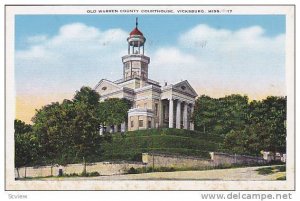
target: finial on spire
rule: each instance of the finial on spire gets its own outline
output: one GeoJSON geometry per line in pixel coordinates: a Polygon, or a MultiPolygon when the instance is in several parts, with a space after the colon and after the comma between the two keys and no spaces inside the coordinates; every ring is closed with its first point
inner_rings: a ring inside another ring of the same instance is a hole
{"type": "Polygon", "coordinates": [[[136,17],[136,28],[138,28],[138,17],[136,17]]]}

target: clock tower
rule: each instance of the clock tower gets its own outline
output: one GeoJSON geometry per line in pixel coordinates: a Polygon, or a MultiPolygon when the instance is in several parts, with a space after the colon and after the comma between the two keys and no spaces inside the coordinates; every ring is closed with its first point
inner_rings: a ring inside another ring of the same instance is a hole
{"type": "Polygon", "coordinates": [[[138,20],[136,17],[136,26],[130,33],[128,39],[127,37],[128,47],[128,54],[122,57],[123,67],[123,80],[126,81],[132,79],[137,78],[144,82],[148,80],[148,65],[150,62],[150,58],[144,55],[144,48],[146,40],[146,39],[143,35],[143,34],[138,28],[138,20]]]}

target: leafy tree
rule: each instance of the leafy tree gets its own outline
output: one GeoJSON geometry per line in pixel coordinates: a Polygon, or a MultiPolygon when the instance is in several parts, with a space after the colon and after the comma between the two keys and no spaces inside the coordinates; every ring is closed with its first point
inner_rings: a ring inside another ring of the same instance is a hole
{"type": "Polygon", "coordinates": [[[231,96],[226,96],[223,98],[219,98],[217,102],[217,118],[218,116],[214,130],[215,133],[224,136],[229,132],[232,130],[239,130],[245,126],[247,110],[248,106],[248,98],[247,96],[235,95],[229,95],[231,96]]]}
{"type": "Polygon", "coordinates": [[[203,96],[199,97],[196,101],[195,111],[193,117],[195,122],[195,126],[196,130],[199,130],[205,132],[212,132],[221,136],[225,136],[229,132],[234,129],[238,129],[242,128],[245,124],[247,111],[248,107],[248,97],[239,95],[231,95],[225,97],[216,99],[207,96],[203,96]]]}
{"type": "Polygon", "coordinates": [[[128,118],[128,111],[131,107],[132,103],[128,100],[126,99],[110,98],[112,99],[107,99],[99,104],[99,119],[101,120],[101,124],[104,125],[108,126],[109,125],[118,125],[124,122],[127,122],[128,118]]]}
{"type": "Polygon", "coordinates": [[[64,164],[77,161],[81,158],[85,161],[90,157],[97,155],[100,140],[98,127],[99,123],[98,105],[100,96],[97,92],[87,87],[83,87],[78,91],[77,91],[72,101],[70,100],[64,100],[61,104],[57,103],[53,103],[45,106],[37,112],[33,120],[34,124],[33,129],[37,133],[38,139],[41,145],[40,150],[40,156],[44,158],[44,163],[49,163],[53,164],[55,163],[64,164]]]}
{"type": "Polygon", "coordinates": [[[274,151],[274,153],[278,151],[281,152],[285,152],[286,148],[286,128],[285,124],[286,120],[286,97],[280,97],[270,96],[265,99],[261,101],[255,101],[250,104],[249,109],[250,107],[249,118],[249,124],[256,125],[260,125],[264,128],[259,131],[261,136],[268,140],[264,144],[264,150],[274,151]]]}
{"type": "Polygon", "coordinates": [[[196,130],[200,130],[204,132],[209,132],[213,131],[214,127],[216,123],[217,117],[217,111],[216,113],[217,108],[216,99],[214,99],[208,96],[203,95],[196,100],[195,108],[195,112],[193,114],[193,119],[195,123],[195,128],[196,130]]]}
{"type": "Polygon", "coordinates": [[[94,90],[93,90],[89,87],[84,86],[78,91],[76,91],[76,93],[73,99],[73,102],[76,103],[82,103],[86,105],[87,107],[92,108],[97,107],[99,103],[100,95],[94,90]]]}
{"type": "Polygon", "coordinates": [[[62,153],[61,147],[61,143],[65,140],[60,138],[60,129],[59,131],[61,120],[60,116],[61,112],[61,108],[60,103],[56,102],[42,107],[41,109],[37,110],[35,115],[32,119],[33,124],[33,131],[36,133],[39,144],[39,148],[40,162],[41,164],[46,163],[50,163],[52,164],[57,162],[58,154],[62,153]]]}
{"type": "Polygon", "coordinates": [[[30,124],[26,124],[26,123],[20,120],[16,119],[14,121],[14,125],[15,133],[18,134],[24,134],[29,132],[32,131],[32,126],[30,124]]]}
{"type": "Polygon", "coordinates": [[[34,165],[36,160],[37,160],[38,151],[38,142],[35,135],[31,130],[31,126],[27,125],[23,122],[19,120],[18,120],[14,122],[16,126],[15,131],[15,167],[16,167],[18,174],[18,178],[19,176],[19,168],[24,166],[25,168],[25,178],[26,176],[26,166],[30,165],[34,165]]]}
{"type": "Polygon", "coordinates": [[[32,129],[31,125],[25,123],[25,122],[16,119],[14,122],[15,132],[14,134],[15,138],[15,167],[17,168],[18,176],[19,178],[19,168],[23,166],[25,166],[25,178],[26,176],[26,166],[28,165],[32,165],[36,159],[37,155],[37,149],[38,145],[37,142],[36,137],[33,132],[32,134],[32,129]]]}
{"type": "MultiPolygon", "coordinates": [[[[100,121],[98,111],[98,104],[100,96],[98,98],[97,105],[94,101],[95,107],[91,107],[90,102],[88,101],[74,101],[74,108],[76,112],[75,118],[73,122],[75,127],[74,132],[72,138],[73,138],[76,152],[76,155],[83,158],[84,162],[84,173],[86,173],[86,161],[90,159],[90,155],[91,156],[97,155],[100,148],[101,139],[99,133],[99,123],[100,121]]],[[[87,94],[85,90],[83,95],[95,97],[95,91],[90,91],[87,94]]],[[[75,96],[81,96],[81,92],[77,92],[75,96]]],[[[90,98],[84,98],[84,100],[89,99],[90,98]]]]}
{"type": "Polygon", "coordinates": [[[216,134],[224,138],[224,147],[230,152],[255,155],[259,154],[261,150],[267,150],[275,152],[285,152],[286,146],[286,129],[285,125],[286,119],[286,97],[278,97],[272,96],[260,101],[249,101],[247,96],[235,95],[231,95],[220,98],[213,98],[206,96],[202,96],[197,99],[193,118],[195,123],[195,129],[205,132],[216,134]]]}

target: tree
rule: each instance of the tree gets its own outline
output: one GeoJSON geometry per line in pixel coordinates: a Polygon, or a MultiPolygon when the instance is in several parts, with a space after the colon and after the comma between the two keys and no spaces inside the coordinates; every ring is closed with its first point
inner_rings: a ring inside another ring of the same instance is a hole
{"type": "Polygon", "coordinates": [[[19,168],[23,166],[25,166],[25,178],[26,176],[26,166],[28,165],[32,165],[36,159],[37,155],[37,148],[38,144],[37,143],[36,137],[33,132],[32,134],[32,129],[31,125],[25,123],[25,122],[16,119],[14,123],[15,131],[14,135],[15,137],[15,167],[17,168],[18,176],[19,178],[19,168]]]}
{"type": "Polygon", "coordinates": [[[280,97],[270,96],[265,99],[261,101],[253,101],[250,105],[249,120],[249,124],[256,125],[260,125],[264,128],[258,131],[263,137],[268,140],[264,143],[264,150],[274,151],[274,153],[278,152],[286,152],[286,128],[285,124],[286,120],[286,97],[280,97]]]}
{"type": "Polygon", "coordinates": [[[275,152],[285,152],[286,146],[286,129],[285,125],[286,119],[286,97],[278,97],[272,96],[260,101],[249,101],[247,96],[235,95],[231,95],[220,98],[213,98],[206,96],[199,97],[196,101],[195,109],[193,117],[195,124],[195,129],[205,132],[216,134],[224,138],[224,147],[230,152],[255,155],[259,154],[261,150],[267,150],[275,152]]]}
{"type": "Polygon", "coordinates": [[[44,162],[54,164],[52,163],[64,164],[77,161],[83,158],[86,165],[86,159],[94,156],[98,154],[100,144],[99,129],[98,129],[100,120],[99,119],[98,108],[100,95],[96,92],[88,87],[82,87],[74,96],[73,100],[64,100],[61,104],[57,103],[53,103],[45,106],[38,111],[33,119],[34,124],[33,129],[37,133],[38,139],[41,145],[40,150],[40,156],[44,158],[44,162]]]}
{"type": "Polygon", "coordinates": [[[202,96],[197,99],[193,118],[195,123],[196,130],[213,133],[217,134],[224,137],[227,133],[233,130],[241,129],[245,124],[246,120],[246,116],[248,109],[248,97],[239,95],[229,95],[231,96],[226,96],[222,98],[217,99],[206,96],[202,96]]]}
{"type": "Polygon", "coordinates": [[[16,119],[14,121],[14,125],[15,133],[18,134],[24,134],[29,132],[32,131],[32,126],[30,124],[26,124],[26,123],[20,120],[16,119]]]}
{"type": "Polygon", "coordinates": [[[208,96],[202,95],[197,100],[196,99],[195,110],[192,117],[194,121],[195,125],[195,129],[198,130],[205,132],[209,132],[213,131],[214,127],[216,123],[217,115],[217,108],[216,99],[214,99],[208,96]]]}
{"type": "Polygon", "coordinates": [[[87,107],[96,109],[99,103],[100,95],[94,90],[93,90],[89,87],[84,86],[78,91],[76,91],[76,93],[73,99],[73,102],[76,103],[82,103],[86,105],[87,107]]]}
{"type": "Polygon", "coordinates": [[[132,103],[129,100],[125,99],[112,98],[104,101],[99,104],[98,113],[99,111],[99,119],[101,120],[101,124],[104,125],[108,126],[109,125],[119,125],[124,122],[127,122],[128,120],[128,111],[131,107],[132,103]]]}
{"type": "Polygon", "coordinates": [[[90,159],[92,155],[93,156],[97,155],[97,151],[101,150],[100,149],[100,147],[101,139],[99,133],[99,123],[98,114],[95,112],[98,110],[89,110],[89,106],[88,106],[84,103],[78,102],[74,104],[74,105],[76,112],[76,116],[73,123],[74,123],[75,129],[72,137],[74,141],[75,151],[76,149],[76,155],[83,158],[84,164],[84,175],[86,172],[86,161],[90,159]]]}
{"type": "Polygon", "coordinates": [[[26,166],[29,165],[34,165],[36,160],[37,156],[38,143],[35,135],[32,131],[32,129],[31,125],[25,123],[25,122],[16,119],[14,123],[15,131],[14,135],[15,139],[15,167],[17,168],[18,176],[19,178],[19,168],[23,166],[25,166],[25,178],[26,176],[26,166]]]}
{"type": "Polygon", "coordinates": [[[61,128],[65,126],[62,125],[61,110],[61,105],[57,102],[47,105],[42,107],[41,109],[37,110],[35,115],[32,119],[33,124],[34,122],[33,129],[34,133],[37,135],[37,139],[39,143],[39,154],[40,158],[39,163],[42,164],[47,164],[51,163],[51,164],[55,163],[59,161],[58,157],[62,152],[62,144],[67,144],[63,141],[68,138],[61,138],[61,128]]]}
{"type": "Polygon", "coordinates": [[[272,96],[260,101],[252,101],[248,106],[248,111],[246,119],[244,125],[244,127],[236,128],[227,133],[224,142],[224,146],[229,150],[233,150],[238,153],[245,153],[253,155],[258,155],[262,150],[266,150],[271,151],[275,153],[279,151],[283,153],[286,151],[286,129],[285,125],[286,117],[286,97],[276,97],[272,96]]]}

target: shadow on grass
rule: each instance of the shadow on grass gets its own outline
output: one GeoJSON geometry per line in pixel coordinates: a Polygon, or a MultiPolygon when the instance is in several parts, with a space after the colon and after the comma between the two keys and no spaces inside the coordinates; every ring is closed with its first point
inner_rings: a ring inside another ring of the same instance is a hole
{"type": "Polygon", "coordinates": [[[279,166],[267,167],[260,168],[255,171],[259,172],[257,173],[261,175],[266,175],[273,174],[279,172],[286,172],[286,167],[284,164],[283,166],[279,166]]]}

